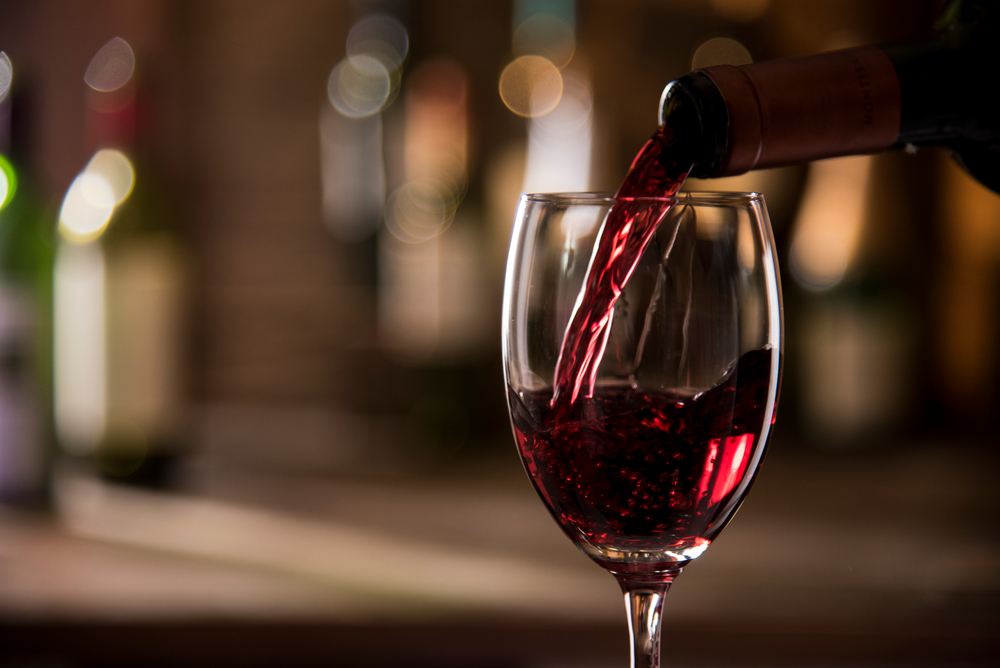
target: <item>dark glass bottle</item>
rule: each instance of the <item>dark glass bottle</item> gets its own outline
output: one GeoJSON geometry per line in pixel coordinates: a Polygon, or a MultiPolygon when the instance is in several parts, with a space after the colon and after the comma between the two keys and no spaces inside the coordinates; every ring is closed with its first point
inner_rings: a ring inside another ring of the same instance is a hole
{"type": "Polygon", "coordinates": [[[660,120],[691,135],[683,146],[695,177],[714,177],[844,155],[872,153],[909,146],[942,145],[950,148],[959,162],[986,187],[1000,193],[1000,100],[993,80],[999,60],[996,44],[1000,5],[996,0],[955,0],[946,7],[937,24],[938,36],[925,42],[885,47],[868,46],[800,58],[773,60],[741,66],[718,66],[696,71],[667,84],[661,99],[660,120]]]}
{"type": "Polygon", "coordinates": [[[170,485],[174,467],[186,450],[186,366],[184,336],[187,295],[187,252],[169,196],[162,193],[165,180],[151,146],[150,99],[139,92],[149,90],[148,80],[140,87],[134,74],[123,86],[107,91],[96,89],[87,90],[86,141],[90,151],[115,153],[132,166],[134,180],[128,193],[116,206],[105,231],[95,243],[101,244],[105,268],[106,426],[94,453],[101,473],[112,479],[150,486],[170,485]]]}
{"type": "Polygon", "coordinates": [[[28,155],[24,88],[0,100],[0,501],[34,503],[45,499],[51,455],[51,336],[52,266],[54,254],[53,229],[50,216],[35,193],[27,159],[28,155]]]}

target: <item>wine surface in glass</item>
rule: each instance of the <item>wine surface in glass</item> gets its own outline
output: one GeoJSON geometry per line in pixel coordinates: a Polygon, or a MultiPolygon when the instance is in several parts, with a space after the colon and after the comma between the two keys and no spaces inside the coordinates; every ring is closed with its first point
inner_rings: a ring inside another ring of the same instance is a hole
{"type": "Polygon", "coordinates": [[[699,556],[731,517],[750,484],[762,453],[760,439],[766,414],[774,352],[770,347],[745,353],[714,387],[693,397],[648,392],[628,386],[598,384],[593,395],[563,407],[551,408],[548,404],[551,390],[520,394],[508,389],[516,441],[534,486],[564,531],[590,556],[610,568],[615,561],[651,559],[653,563],[670,560],[682,563],[699,556]]]}

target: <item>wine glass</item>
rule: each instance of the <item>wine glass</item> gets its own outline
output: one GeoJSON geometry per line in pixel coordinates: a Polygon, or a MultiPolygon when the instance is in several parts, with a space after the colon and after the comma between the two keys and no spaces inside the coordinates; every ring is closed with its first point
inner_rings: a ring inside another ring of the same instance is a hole
{"type": "Polygon", "coordinates": [[[782,310],[776,256],[763,196],[755,193],[682,193],[672,197],[617,200],[607,193],[524,195],[520,201],[507,264],[503,313],[503,349],[508,405],[518,448],[530,480],[558,524],[583,552],[612,573],[623,589],[630,624],[633,668],[658,667],[662,597],[687,563],[702,554],[737,511],[758,470],[775,416],[782,343],[782,310]],[[579,314],[599,302],[582,294],[590,276],[609,274],[589,265],[616,253],[596,253],[596,246],[615,242],[600,237],[609,219],[624,212],[660,220],[645,245],[636,249],[633,269],[622,285],[610,288],[592,280],[586,290],[613,290],[607,317],[579,314]],[[555,386],[567,377],[561,348],[581,321],[593,330],[575,391],[555,386]]]}

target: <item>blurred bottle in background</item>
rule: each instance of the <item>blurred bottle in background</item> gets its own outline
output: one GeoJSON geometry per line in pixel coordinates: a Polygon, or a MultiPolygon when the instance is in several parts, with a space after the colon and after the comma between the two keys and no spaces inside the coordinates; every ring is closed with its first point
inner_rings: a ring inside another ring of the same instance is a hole
{"type": "Polygon", "coordinates": [[[63,238],[56,270],[56,334],[57,422],[64,448],[74,454],[94,457],[101,473],[111,478],[153,485],[166,484],[185,443],[184,379],[185,253],[166,199],[158,195],[159,179],[154,162],[144,149],[144,133],[148,131],[147,111],[137,93],[132,50],[124,40],[115,37],[95,55],[86,72],[87,93],[85,142],[94,155],[67,195],[59,223],[63,238]],[[90,215],[89,224],[79,224],[74,218],[74,197],[90,215]]]}
{"type": "Polygon", "coordinates": [[[0,501],[35,502],[45,498],[51,438],[51,312],[53,243],[52,230],[45,213],[34,193],[27,164],[29,134],[25,125],[25,99],[21,89],[12,94],[13,68],[7,56],[0,51],[0,501]]]}
{"type": "MultiPolygon", "coordinates": [[[[792,229],[788,258],[789,334],[794,342],[789,350],[804,443],[825,450],[853,450],[876,447],[896,439],[919,399],[914,382],[919,373],[917,355],[920,344],[912,286],[907,286],[907,253],[913,251],[909,239],[916,233],[906,228],[906,199],[885,179],[894,156],[857,156],[820,161],[810,164],[799,210],[792,229]]],[[[908,257],[918,260],[915,251],[908,257]]]]}

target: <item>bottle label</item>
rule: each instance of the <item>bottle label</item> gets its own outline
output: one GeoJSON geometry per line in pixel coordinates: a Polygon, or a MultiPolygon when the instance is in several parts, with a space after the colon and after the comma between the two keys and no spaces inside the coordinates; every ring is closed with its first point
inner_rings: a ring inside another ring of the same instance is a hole
{"type": "Polygon", "coordinates": [[[880,48],[869,46],[799,58],[769,61],[743,66],[718,66],[702,70],[719,88],[729,112],[729,151],[717,176],[739,174],[754,169],[773,167],[835,156],[872,153],[891,148],[898,136],[901,116],[900,87],[894,64],[880,48]]]}
{"type": "Polygon", "coordinates": [[[144,441],[143,447],[151,450],[171,446],[178,438],[182,420],[184,389],[184,364],[183,335],[185,290],[181,252],[169,238],[152,235],[144,238],[132,240],[108,253],[107,322],[108,372],[107,441],[122,446],[137,439],[144,441]]]}

